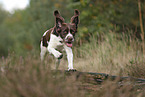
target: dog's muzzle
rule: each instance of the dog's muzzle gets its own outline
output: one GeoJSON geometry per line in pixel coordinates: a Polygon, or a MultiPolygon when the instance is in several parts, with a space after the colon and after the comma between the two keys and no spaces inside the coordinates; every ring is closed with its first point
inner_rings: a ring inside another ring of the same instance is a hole
{"type": "Polygon", "coordinates": [[[69,36],[69,38],[68,36],[65,40],[65,44],[69,47],[72,47],[72,44],[74,40],[74,38],[69,36]]]}

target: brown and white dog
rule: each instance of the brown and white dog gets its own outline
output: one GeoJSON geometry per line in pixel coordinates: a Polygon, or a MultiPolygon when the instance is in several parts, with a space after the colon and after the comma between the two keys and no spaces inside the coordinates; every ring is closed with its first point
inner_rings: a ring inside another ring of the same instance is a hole
{"type": "Polygon", "coordinates": [[[60,14],[58,10],[54,11],[55,21],[55,26],[52,28],[46,31],[43,35],[43,37],[42,37],[40,46],[41,50],[40,57],[41,55],[41,60],[43,60],[46,52],[48,51],[51,55],[52,53],[57,60],[58,58],[58,65],[59,65],[60,60],[63,56],[62,52],[61,54],[58,50],[56,50],[58,46],[63,46],[65,51],[66,51],[68,63],[68,70],[74,70],[73,67],[73,60],[72,43],[74,42],[74,38],[77,31],[79,20],[79,12],[76,8],[75,10],[74,15],[71,19],[71,23],[65,23],[64,19],[60,14]]]}

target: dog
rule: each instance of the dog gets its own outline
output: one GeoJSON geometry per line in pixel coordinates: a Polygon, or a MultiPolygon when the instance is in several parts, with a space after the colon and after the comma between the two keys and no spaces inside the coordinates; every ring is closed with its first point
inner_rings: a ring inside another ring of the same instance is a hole
{"type": "Polygon", "coordinates": [[[63,56],[63,54],[58,51],[57,48],[59,46],[63,46],[64,50],[66,51],[68,63],[68,70],[76,70],[73,67],[73,55],[72,48],[75,37],[75,35],[77,32],[79,21],[79,14],[80,14],[79,10],[75,9],[74,12],[74,16],[72,16],[71,21],[70,23],[65,23],[65,22],[64,18],[60,15],[59,11],[57,10],[54,11],[55,21],[55,26],[52,28],[48,30],[44,33],[42,39],[41,37],[41,42],[40,46],[41,50],[40,55],[42,62],[44,59],[45,54],[47,51],[51,54],[54,55],[54,56],[57,60],[57,64],[56,69],[58,68],[60,61],[60,60],[63,56]]]}

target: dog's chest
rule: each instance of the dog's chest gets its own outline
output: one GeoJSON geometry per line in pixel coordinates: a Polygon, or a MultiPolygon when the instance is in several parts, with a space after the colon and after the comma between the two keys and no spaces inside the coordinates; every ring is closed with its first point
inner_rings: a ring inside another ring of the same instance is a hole
{"type": "Polygon", "coordinates": [[[56,35],[52,34],[50,36],[50,41],[48,42],[48,46],[51,46],[49,47],[54,48],[60,51],[63,51],[64,48],[62,47],[64,46],[63,39],[58,36],[58,38],[56,35]]]}
{"type": "Polygon", "coordinates": [[[50,39],[48,43],[48,46],[51,46],[53,48],[60,47],[58,46],[63,46],[63,39],[58,36],[57,36],[53,34],[51,34],[50,37],[50,39]]]}

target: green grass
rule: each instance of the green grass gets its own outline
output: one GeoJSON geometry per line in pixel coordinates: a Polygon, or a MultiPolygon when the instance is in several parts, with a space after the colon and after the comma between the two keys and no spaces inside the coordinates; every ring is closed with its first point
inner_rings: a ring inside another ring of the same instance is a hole
{"type": "MultiPolygon", "coordinates": [[[[145,97],[144,87],[135,87],[131,84],[124,84],[123,86],[119,86],[116,81],[106,81],[100,85],[89,84],[79,80],[76,80],[75,76],[66,76],[62,74],[55,74],[50,71],[55,68],[55,62],[53,57],[47,55],[43,64],[41,63],[39,57],[39,53],[33,54],[29,54],[25,57],[20,56],[16,56],[16,54],[11,54],[6,58],[2,57],[0,60],[0,65],[1,69],[0,76],[0,96],[3,97],[145,97]]],[[[145,72],[145,54],[142,54],[141,43],[137,38],[133,38],[129,35],[119,35],[112,32],[108,32],[108,34],[103,34],[102,38],[91,37],[90,43],[84,43],[79,47],[73,47],[74,53],[74,67],[79,71],[92,72],[107,73],[112,75],[125,76],[131,76],[139,78],[144,78],[145,72]]],[[[67,61],[65,55],[61,63],[59,69],[63,70],[67,69],[67,61]]]]}

